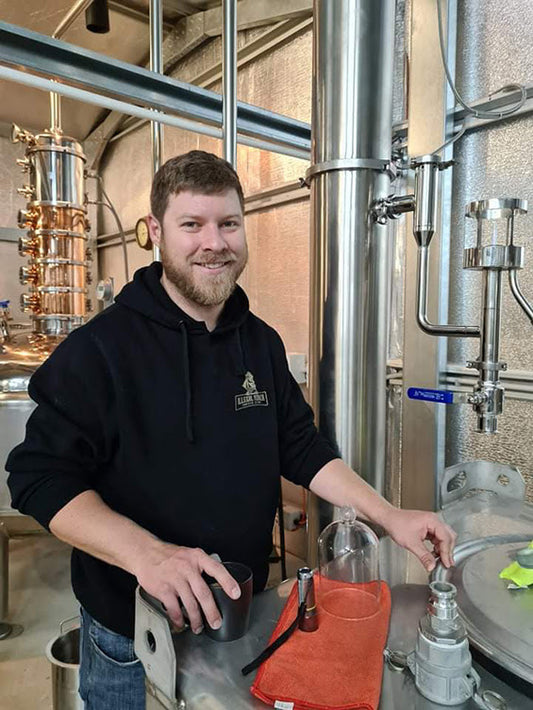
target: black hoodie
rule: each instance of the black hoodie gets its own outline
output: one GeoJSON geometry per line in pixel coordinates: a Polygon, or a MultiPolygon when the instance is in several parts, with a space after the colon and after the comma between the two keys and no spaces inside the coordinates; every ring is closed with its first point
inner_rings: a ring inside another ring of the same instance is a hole
{"type": "MultiPolygon", "coordinates": [[[[161,266],[155,263],[136,272],[133,282],[126,285],[112,306],[72,333],[30,379],[29,394],[38,405],[28,422],[25,441],[12,451],[6,464],[14,506],[47,527],[51,519],[65,504],[82,492],[93,488],[110,507],[165,541],[218,553],[222,559],[246,563],[253,569],[256,592],[265,586],[273,523],[278,497],[280,475],[307,487],[317,471],[337,455],[315,430],[312,413],[288,369],[283,344],[274,330],[249,312],[246,294],[239,287],[227,301],[216,328],[210,333],[203,322],[194,321],[174,304],[160,284],[161,266]]],[[[72,556],[72,580],[75,596],[91,615],[111,630],[133,638],[135,577],[74,548],[72,556]]]]}

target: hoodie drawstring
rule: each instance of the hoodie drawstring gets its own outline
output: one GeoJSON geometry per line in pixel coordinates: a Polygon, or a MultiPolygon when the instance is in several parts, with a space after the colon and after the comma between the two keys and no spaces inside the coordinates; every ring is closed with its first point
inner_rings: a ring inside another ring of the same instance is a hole
{"type": "Polygon", "coordinates": [[[182,349],[184,368],[184,377],[185,399],[186,413],[185,411],[186,421],[186,435],[187,439],[190,443],[194,443],[194,435],[192,417],[192,398],[190,378],[190,363],[189,358],[188,335],[186,326],[184,321],[180,321],[178,327],[183,336],[182,343],[182,349]]]}
{"type": "Polygon", "coordinates": [[[237,376],[245,376],[248,370],[246,365],[246,361],[243,343],[240,331],[240,327],[237,327],[236,330],[237,346],[237,350],[239,358],[239,361],[237,365],[238,370],[237,371],[237,376]]]}

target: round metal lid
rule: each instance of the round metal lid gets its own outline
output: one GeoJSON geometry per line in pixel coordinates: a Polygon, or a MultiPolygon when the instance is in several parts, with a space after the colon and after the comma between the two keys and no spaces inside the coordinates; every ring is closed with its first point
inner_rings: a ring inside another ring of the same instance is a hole
{"type": "Polygon", "coordinates": [[[525,547],[533,535],[532,530],[529,538],[524,535],[492,537],[471,541],[456,548],[455,554],[456,566],[448,570],[440,566],[435,578],[452,582],[457,588],[457,601],[461,616],[466,626],[470,642],[483,653],[500,665],[528,682],[533,684],[533,587],[522,589],[508,589],[509,581],[498,578],[500,571],[516,560],[516,553],[525,547]]]}

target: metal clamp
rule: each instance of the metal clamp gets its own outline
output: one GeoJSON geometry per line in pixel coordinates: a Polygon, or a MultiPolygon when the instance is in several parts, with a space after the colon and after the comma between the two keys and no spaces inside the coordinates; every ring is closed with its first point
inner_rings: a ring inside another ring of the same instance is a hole
{"type": "Polygon", "coordinates": [[[375,170],[381,172],[390,171],[395,177],[396,173],[396,169],[391,167],[391,161],[368,158],[347,158],[322,162],[311,166],[306,172],[305,177],[305,183],[308,184],[311,178],[316,175],[326,172],[345,170],[356,170],[360,169],[375,170]]]}

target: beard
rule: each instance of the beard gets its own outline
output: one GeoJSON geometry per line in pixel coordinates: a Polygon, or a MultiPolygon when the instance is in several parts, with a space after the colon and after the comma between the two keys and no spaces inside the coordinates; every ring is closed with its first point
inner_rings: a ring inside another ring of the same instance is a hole
{"type": "Polygon", "coordinates": [[[241,256],[237,257],[231,251],[226,250],[215,255],[205,256],[199,260],[203,264],[213,264],[223,262],[230,262],[225,268],[223,273],[211,276],[194,273],[195,267],[191,264],[184,267],[176,265],[167,254],[162,240],[160,247],[160,256],[165,274],[168,279],[186,299],[198,305],[206,307],[221,305],[230,297],[234,290],[238,279],[246,265],[248,256],[247,247],[241,256]]]}

